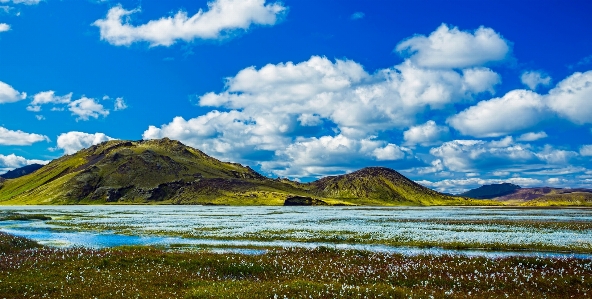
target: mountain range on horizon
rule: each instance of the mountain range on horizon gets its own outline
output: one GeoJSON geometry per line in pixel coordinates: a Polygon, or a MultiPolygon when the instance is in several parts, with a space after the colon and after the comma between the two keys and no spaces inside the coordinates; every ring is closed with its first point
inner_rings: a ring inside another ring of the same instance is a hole
{"type": "Polygon", "coordinates": [[[472,205],[485,203],[470,199],[445,195],[415,183],[392,169],[377,167],[366,168],[344,175],[326,177],[310,183],[301,183],[285,179],[271,179],[237,163],[222,162],[178,141],[162,139],[134,141],[116,140],[104,142],[54,160],[32,173],[0,183],[0,204],[203,204],[226,205],[282,205],[286,204],[323,205],[472,205]]]}
{"type": "Polygon", "coordinates": [[[383,167],[368,167],[343,175],[325,177],[309,183],[301,183],[285,179],[271,179],[237,163],[222,162],[178,141],[164,139],[133,141],[117,140],[107,141],[59,158],[44,166],[39,165],[13,171],[0,180],[0,204],[188,204],[233,205],[366,205],[389,206],[476,205],[500,205],[505,204],[538,205],[592,205],[592,190],[585,189],[569,192],[556,188],[528,191],[532,189],[510,184],[496,184],[481,187],[456,196],[440,193],[418,184],[394,170],[383,167]]]}
{"type": "Polygon", "coordinates": [[[526,188],[510,183],[502,183],[500,184],[494,184],[484,185],[457,195],[459,196],[480,199],[493,200],[508,204],[518,204],[527,206],[548,205],[592,205],[592,189],[580,188],[564,188],[542,187],[534,187],[526,188]]]}

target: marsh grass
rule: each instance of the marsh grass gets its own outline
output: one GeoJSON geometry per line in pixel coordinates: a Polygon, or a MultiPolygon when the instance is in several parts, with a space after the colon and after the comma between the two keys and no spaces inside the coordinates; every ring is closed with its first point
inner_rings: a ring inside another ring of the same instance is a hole
{"type": "Polygon", "coordinates": [[[11,221],[9,220],[17,221],[38,220],[52,220],[52,218],[48,216],[40,214],[28,214],[12,213],[13,212],[9,213],[0,214],[0,221],[11,221]]]}
{"type": "Polygon", "coordinates": [[[0,244],[13,244],[0,247],[0,298],[304,298],[589,298],[592,293],[592,259],[522,257],[490,258],[443,255],[439,256],[428,255],[406,256],[395,254],[325,248],[307,249],[271,249],[262,255],[218,254],[207,251],[165,251],[157,248],[133,246],[99,250],[81,248],[61,249],[41,247],[30,241],[0,233],[0,244]]]}
{"type": "MultiPolygon", "coordinates": [[[[514,251],[561,252],[584,253],[592,253],[592,245],[587,241],[574,244],[555,244],[533,241],[514,243],[510,242],[478,241],[432,240],[419,239],[412,236],[401,236],[394,238],[386,238],[377,234],[343,230],[284,229],[276,230],[262,230],[255,232],[249,232],[238,234],[227,234],[224,227],[196,227],[189,231],[160,230],[156,229],[149,230],[145,228],[141,234],[136,226],[111,223],[105,224],[93,222],[74,223],[49,221],[48,223],[62,226],[52,229],[56,231],[78,231],[83,230],[101,232],[107,231],[129,236],[140,235],[225,241],[284,242],[373,245],[380,245],[398,247],[436,248],[466,250],[514,251]]],[[[457,220],[423,220],[419,221],[401,220],[402,223],[426,223],[443,226],[446,231],[461,232],[502,232],[523,229],[546,232],[563,230],[570,231],[589,231],[592,227],[591,223],[583,222],[523,221],[501,220],[457,220]]]]}

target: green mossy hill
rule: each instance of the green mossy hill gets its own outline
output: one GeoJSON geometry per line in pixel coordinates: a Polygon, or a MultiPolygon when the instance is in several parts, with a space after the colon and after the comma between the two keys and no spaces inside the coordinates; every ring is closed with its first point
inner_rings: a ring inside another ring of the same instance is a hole
{"type": "Polygon", "coordinates": [[[99,144],[53,161],[34,173],[12,180],[7,180],[0,189],[0,204],[88,204],[117,203],[178,203],[217,204],[253,204],[262,198],[275,197],[278,205],[284,204],[282,198],[290,194],[300,194],[304,192],[285,182],[275,181],[262,176],[250,168],[234,163],[225,163],[211,157],[196,149],[188,147],[177,141],[165,138],[158,140],[136,141],[110,141],[99,144]]]}
{"type": "Polygon", "coordinates": [[[393,170],[386,168],[367,168],[343,176],[329,177],[307,184],[302,184],[285,179],[271,179],[263,176],[248,167],[239,164],[222,162],[179,142],[165,138],[158,140],[134,141],[113,140],[105,142],[55,160],[33,173],[0,183],[0,204],[202,204],[225,205],[283,205],[299,197],[310,198],[311,204],[344,205],[467,205],[491,203],[444,195],[416,184],[393,170]]]}
{"type": "Polygon", "coordinates": [[[477,201],[464,198],[454,197],[448,196],[422,186],[410,180],[396,171],[388,168],[380,167],[369,167],[345,175],[331,176],[323,178],[311,183],[311,192],[320,197],[334,198],[352,202],[358,204],[372,204],[381,203],[387,205],[464,205],[489,204],[489,202],[483,201],[477,201]]]}

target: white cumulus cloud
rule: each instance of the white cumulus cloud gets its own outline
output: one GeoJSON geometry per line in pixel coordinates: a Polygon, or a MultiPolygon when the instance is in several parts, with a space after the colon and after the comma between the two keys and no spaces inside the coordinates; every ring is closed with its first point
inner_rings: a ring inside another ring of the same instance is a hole
{"type": "Polygon", "coordinates": [[[521,130],[528,129],[542,121],[549,112],[541,95],[527,90],[512,90],[502,97],[480,102],[477,105],[470,107],[448,119],[448,123],[463,134],[478,137],[494,137],[506,135],[521,130]]]}
{"type": "Polygon", "coordinates": [[[426,146],[433,145],[441,143],[448,135],[449,131],[448,127],[442,126],[438,126],[432,119],[424,124],[416,126],[410,128],[404,132],[404,136],[405,144],[412,145],[421,144],[419,145],[426,146]]]}
{"type": "Polygon", "coordinates": [[[199,105],[204,106],[212,106],[238,110],[247,115],[253,117],[260,114],[283,115],[285,119],[297,119],[304,125],[319,124],[323,118],[336,124],[343,134],[349,135],[408,126],[413,124],[415,115],[427,106],[438,109],[455,102],[471,99],[473,95],[491,90],[499,81],[498,75],[488,69],[482,68],[467,69],[465,74],[450,70],[434,70],[419,68],[406,62],[394,68],[381,70],[372,75],[365,72],[362,65],[350,60],[337,60],[333,62],[324,57],[313,56],[307,61],[295,64],[291,62],[267,65],[259,69],[251,67],[242,70],[235,76],[227,79],[226,91],[219,93],[208,93],[199,97],[199,105]]]}
{"type": "Polygon", "coordinates": [[[27,94],[23,92],[21,93],[16,90],[11,86],[5,83],[0,81],[0,104],[7,103],[17,102],[18,101],[23,100],[26,98],[27,94]]]}
{"type": "Polygon", "coordinates": [[[119,97],[115,99],[114,106],[114,111],[118,111],[127,109],[128,107],[123,98],[121,97],[119,97]]]}
{"type": "Polygon", "coordinates": [[[68,104],[68,110],[72,112],[72,115],[76,115],[78,120],[82,120],[86,121],[92,117],[96,119],[100,116],[106,117],[109,113],[109,110],[105,109],[102,104],[97,103],[94,99],[85,97],[83,97],[68,104]]]}
{"type": "Polygon", "coordinates": [[[551,146],[547,145],[541,148],[534,148],[527,144],[515,143],[512,137],[506,137],[496,141],[470,140],[455,140],[447,142],[438,147],[430,149],[430,153],[437,158],[441,159],[444,166],[451,171],[462,172],[497,171],[523,171],[536,169],[564,167],[569,164],[572,159],[578,156],[577,152],[556,149],[551,146]]]}
{"type": "Polygon", "coordinates": [[[551,90],[546,98],[548,106],[559,114],[559,115],[568,119],[575,123],[580,124],[592,123],[592,71],[588,71],[584,73],[577,72],[558,83],[556,87],[551,90]]]}
{"type": "Polygon", "coordinates": [[[271,171],[281,176],[300,177],[322,176],[328,173],[341,173],[345,170],[354,170],[362,165],[365,166],[376,163],[375,161],[391,161],[404,159],[409,150],[387,142],[370,139],[356,139],[341,135],[335,136],[327,136],[308,138],[301,138],[286,148],[278,150],[275,154],[280,158],[275,161],[269,161],[261,163],[264,170],[271,171]]]}
{"type": "Polygon", "coordinates": [[[402,55],[408,57],[416,65],[424,67],[449,68],[463,68],[475,66],[480,66],[492,62],[497,62],[505,60],[511,53],[511,44],[491,28],[481,27],[473,32],[462,31],[455,27],[449,28],[446,24],[442,24],[439,28],[428,36],[421,35],[417,35],[399,43],[395,49],[402,55]]]}
{"type": "Polygon", "coordinates": [[[541,131],[539,132],[530,132],[523,134],[516,139],[519,141],[534,141],[548,137],[548,136],[545,131],[541,131]]]}
{"type": "Polygon", "coordinates": [[[579,151],[581,156],[592,156],[592,145],[585,145],[581,146],[579,151]]]}
{"type": "Polygon", "coordinates": [[[41,106],[47,104],[67,104],[71,102],[72,96],[74,94],[70,93],[62,96],[56,96],[54,90],[48,90],[50,91],[41,92],[34,95],[33,99],[27,108],[27,110],[35,112],[41,111],[41,106]]]}
{"type": "Polygon", "coordinates": [[[80,150],[100,143],[106,141],[112,140],[114,139],[102,133],[89,134],[84,132],[70,131],[72,132],[63,133],[58,136],[57,141],[57,145],[56,149],[60,149],[64,151],[65,154],[71,154],[75,153],[80,150]]]}
{"type": "Polygon", "coordinates": [[[30,145],[37,142],[46,141],[50,141],[48,137],[44,135],[37,134],[31,133],[27,133],[20,130],[15,131],[7,129],[3,127],[0,127],[0,145],[30,145]]]}
{"type": "Polygon", "coordinates": [[[120,5],[114,7],[109,10],[105,19],[99,19],[92,24],[100,28],[101,39],[105,40],[114,45],[130,45],[135,42],[146,41],[152,46],[170,46],[178,40],[191,41],[197,39],[219,39],[227,32],[237,30],[247,30],[253,25],[274,25],[282,14],[288,10],[280,2],[265,4],[265,0],[215,0],[208,3],[208,11],[200,10],[190,18],[185,11],[179,11],[174,16],[164,17],[157,20],[152,20],[145,24],[135,26],[129,23],[129,16],[140,11],[140,9],[126,10],[120,5]]]}
{"type": "Polygon", "coordinates": [[[17,156],[14,154],[4,155],[0,154],[0,174],[3,174],[8,171],[28,165],[35,164],[40,164],[44,165],[50,162],[46,160],[31,159],[27,159],[21,156],[17,156]]]}
{"type": "Polygon", "coordinates": [[[5,32],[10,30],[10,25],[9,25],[5,23],[0,23],[0,32],[5,32]]]}
{"type": "Polygon", "coordinates": [[[529,87],[532,90],[536,90],[536,88],[540,85],[547,86],[551,84],[551,77],[544,73],[539,71],[526,71],[521,75],[521,79],[522,83],[529,87]]]}
{"type": "Polygon", "coordinates": [[[158,126],[149,126],[142,137],[146,139],[167,137],[180,140],[218,158],[245,163],[261,163],[263,169],[279,175],[296,177],[338,173],[355,168],[351,160],[339,158],[340,154],[326,162],[331,164],[318,164],[315,156],[309,159],[299,156],[296,150],[305,150],[311,153],[325,145],[340,144],[336,149],[351,147],[354,154],[341,156],[376,164],[380,161],[407,161],[406,149],[376,136],[399,134],[401,129],[417,127],[407,134],[408,144],[440,144],[436,139],[445,137],[448,128],[427,123],[422,134],[416,120],[428,110],[451,109],[455,103],[471,103],[478,94],[495,92],[494,86],[502,82],[499,74],[478,64],[468,64],[463,68],[448,68],[417,65],[411,58],[398,65],[368,73],[361,64],[351,60],[342,59],[330,60],[325,57],[313,56],[305,61],[270,64],[260,67],[251,66],[226,79],[225,89],[220,92],[211,92],[198,96],[198,105],[217,109],[190,119],[176,117],[169,123],[158,126]],[[363,144],[376,144],[372,147],[357,148],[363,144]]]}

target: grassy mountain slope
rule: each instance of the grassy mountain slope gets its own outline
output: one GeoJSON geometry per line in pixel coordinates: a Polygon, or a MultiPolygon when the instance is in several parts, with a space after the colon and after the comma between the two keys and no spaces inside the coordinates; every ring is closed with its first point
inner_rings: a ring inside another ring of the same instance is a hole
{"type": "Polygon", "coordinates": [[[345,175],[325,177],[314,182],[310,183],[310,189],[313,194],[322,197],[334,198],[358,204],[405,205],[467,205],[492,204],[487,201],[477,201],[464,198],[448,196],[422,186],[414,182],[397,172],[391,169],[382,167],[369,167],[345,175]]]}
{"type": "Polygon", "coordinates": [[[21,177],[0,182],[0,204],[77,204],[134,203],[260,205],[283,205],[287,199],[298,197],[300,201],[322,204],[410,205],[454,205],[487,204],[487,202],[447,196],[414,183],[393,170],[385,168],[366,168],[347,175],[324,178],[315,182],[303,184],[283,179],[270,179],[259,174],[250,168],[239,164],[222,162],[184,144],[165,138],[159,140],[137,141],[110,141],[99,144],[53,161],[35,172],[21,177]]]}
{"type": "Polygon", "coordinates": [[[223,203],[215,201],[225,200],[231,204],[240,204],[241,198],[247,201],[255,201],[259,198],[270,198],[273,194],[281,201],[281,195],[298,194],[304,193],[292,185],[267,179],[251,169],[234,163],[225,163],[211,157],[198,150],[165,138],[160,140],[140,141],[111,141],[99,144],[53,161],[35,173],[12,180],[7,180],[0,191],[0,202],[18,204],[42,204],[105,203],[109,202],[136,203],[164,202],[169,203],[223,203]]]}

